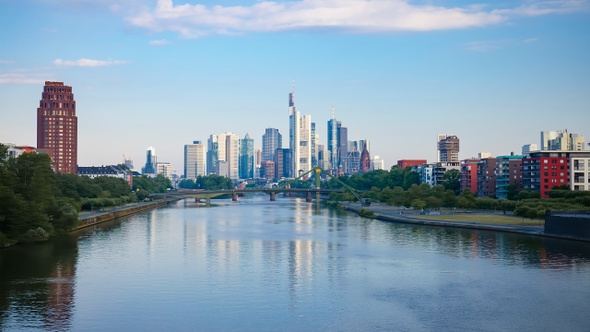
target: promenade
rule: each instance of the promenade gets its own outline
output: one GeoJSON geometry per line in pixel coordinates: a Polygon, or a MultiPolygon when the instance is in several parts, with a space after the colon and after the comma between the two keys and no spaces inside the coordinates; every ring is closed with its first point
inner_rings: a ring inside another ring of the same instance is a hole
{"type": "Polygon", "coordinates": [[[544,233],[544,226],[527,226],[500,224],[494,224],[475,222],[460,222],[443,220],[423,219],[418,218],[419,212],[412,210],[376,203],[368,207],[362,206],[358,203],[340,202],[343,207],[349,211],[353,211],[358,213],[361,209],[374,212],[372,218],[384,221],[398,222],[411,224],[448,227],[497,231],[525,234],[543,236],[549,236],[544,233]]]}

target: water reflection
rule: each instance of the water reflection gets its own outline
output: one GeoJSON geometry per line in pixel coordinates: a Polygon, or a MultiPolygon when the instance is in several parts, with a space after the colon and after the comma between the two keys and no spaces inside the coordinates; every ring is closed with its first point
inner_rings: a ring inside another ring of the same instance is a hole
{"type": "Polygon", "coordinates": [[[589,268],[590,256],[590,244],[585,242],[499,232],[457,229],[451,228],[397,224],[391,223],[388,228],[388,239],[392,242],[420,250],[427,249],[432,251],[441,252],[455,258],[488,259],[495,261],[500,261],[504,264],[519,265],[551,269],[573,269],[582,265],[589,268]]]}
{"type": "Polygon", "coordinates": [[[70,330],[74,306],[76,265],[77,257],[77,241],[75,237],[66,236],[52,241],[39,244],[18,246],[4,249],[0,253],[0,330],[14,328],[24,321],[27,329],[41,329],[59,331],[70,330]]]}

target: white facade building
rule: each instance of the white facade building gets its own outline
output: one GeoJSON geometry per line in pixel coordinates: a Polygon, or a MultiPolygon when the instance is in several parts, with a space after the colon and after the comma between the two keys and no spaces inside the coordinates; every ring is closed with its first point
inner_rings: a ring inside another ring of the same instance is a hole
{"type": "Polygon", "coordinates": [[[157,174],[161,174],[165,177],[171,179],[172,179],[173,175],[173,171],[172,164],[171,164],[168,162],[158,162],[157,165],[157,174]]]}
{"type": "Polygon", "coordinates": [[[195,180],[199,176],[205,176],[205,167],[206,161],[205,148],[204,144],[200,141],[194,141],[193,144],[186,144],[184,147],[184,177],[187,179],[191,179],[195,180]]]}

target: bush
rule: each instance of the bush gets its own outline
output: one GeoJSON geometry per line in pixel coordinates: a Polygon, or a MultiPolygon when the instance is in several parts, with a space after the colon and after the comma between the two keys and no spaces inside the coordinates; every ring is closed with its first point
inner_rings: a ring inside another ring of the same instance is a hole
{"type": "Polygon", "coordinates": [[[22,236],[21,241],[27,243],[29,243],[43,241],[47,240],[49,238],[50,234],[42,228],[40,227],[35,228],[37,229],[30,229],[22,236]]]}
{"type": "Polygon", "coordinates": [[[374,212],[370,210],[368,210],[361,208],[358,212],[358,214],[364,217],[366,217],[370,218],[374,217],[374,212]]]}

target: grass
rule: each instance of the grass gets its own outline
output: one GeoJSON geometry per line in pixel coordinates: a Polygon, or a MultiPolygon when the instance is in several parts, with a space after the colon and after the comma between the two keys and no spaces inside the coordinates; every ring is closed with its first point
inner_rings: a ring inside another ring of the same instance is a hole
{"type": "Polygon", "coordinates": [[[451,214],[449,215],[416,215],[411,217],[416,218],[434,220],[440,220],[458,222],[472,222],[488,224],[504,224],[508,225],[531,226],[544,226],[544,219],[533,219],[511,216],[488,214],[451,214]]]}

